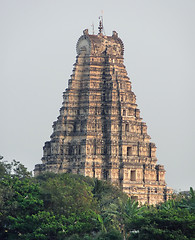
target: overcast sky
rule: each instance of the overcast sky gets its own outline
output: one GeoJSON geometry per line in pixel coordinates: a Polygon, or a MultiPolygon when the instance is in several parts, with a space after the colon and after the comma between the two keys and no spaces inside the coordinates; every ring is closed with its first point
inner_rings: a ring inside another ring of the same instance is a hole
{"type": "Polygon", "coordinates": [[[148,126],[148,131],[153,141],[157,146],[158,163],[165,165],[167,185],[177,190],[188,190],[190,186],[195,187],[195,53],[195,0],[98,0],[94,1],[90,0],[75,1],[57,0],[0,0],[0,122],[0,155],[4,156],[4,160],[10,161],[15,159],[27,166],[29,170],[33,170],[35,164],[41,163],[42,149],[44,142],[49,140],[52,133],[52,124],[57,118],[62,102],[62,94],[66,87],[71,74],[76,57],[76,44],[84,29],[88,28],[91,34],[93,23],[97,34],[98,19],[103,9],[105,34],[110,36],[113,30],[117,31],[125,46],[125,65],[132,84],[133,90],[137,97],[137,103],[141,112],[141,116],[148,126]]]}

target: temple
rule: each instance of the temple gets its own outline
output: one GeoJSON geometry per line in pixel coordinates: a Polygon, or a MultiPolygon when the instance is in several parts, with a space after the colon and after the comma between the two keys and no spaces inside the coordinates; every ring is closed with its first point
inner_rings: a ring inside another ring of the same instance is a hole
{"type": "Polygon", "coordinates": [[[158,165],[156,155],[156,147],[154,143],[150,142],[150,137],[147,133],[147,126],[140,116],[140,111],[137,106],[136,101],[136,97],[132,89],[131,83],[124,65],[124,46],[116,31],[113,31],[112,36],[105,36],[102,32],[102,25],[100,24],[98,35],[90,35],[87,29],[83,31],[83,35],[78,40],[76,49],[77,55],[72,74],[68,82],[68,86],[63,95],[63,101],[59,116],[53,125],[53,132],[51,136],[51,140],[45,143],[43,150],[42,164],[35,165],[35,176],[47,171],[58,173],[65,172],[82,175],[109,181],[118,186],[133,199],[138,200],[140,204],[154,204],[164,201],[169,197],[171,190],[166,186],[165,179],[165,170],[163,165],[158,165]]]}

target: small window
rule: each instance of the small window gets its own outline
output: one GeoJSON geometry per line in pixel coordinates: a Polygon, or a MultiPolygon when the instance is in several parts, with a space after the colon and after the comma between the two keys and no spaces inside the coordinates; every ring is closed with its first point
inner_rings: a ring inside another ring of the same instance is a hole
{"type": "Polygon", "coordinates": [[[156,181],[159,181],[159,172],[157,170],[156,175],[156,181]]]}
{"type": "Polygon", "coordinates": [[[123,116],[126,116],[126,110],[123,110],[123,116]]]}
{"type": "Polygon", "coordinates": [[[127,147],[127,156],[131,156],[132,154],[132,148],[131,147],[127,147]]]}
{"type": "Polygon", "coordinates": [[[132,181],[136,181],[136,170],[131,170],[130,180],[132,181]]]}
{"type": "Polygon", "coordinates": [[[68,155],[73,155],[73,151],[72,146],[69,145],[68,150],[68,155]]]}
{"type": "Polygon", "coordinates": [[[63,155],[63,148],[60,149],[60,154],[63,155]]]}
{"type": "Polygon", "coordinates": [[[125,127],[125,131],[128,132],[129,132],[129,124],[126,124],[125,127]]]}
{"type": "Polygon", "coordinates": [[[104,169],[103,174],[104,179],[107,180],[108,178],[108,171],[104,169]]]}
{"type": "Polygon", "coordinates": [[[81,145],[77,146],[77,154],[80,155],[81,153],[81,146],[79,146],[81,145]]]}

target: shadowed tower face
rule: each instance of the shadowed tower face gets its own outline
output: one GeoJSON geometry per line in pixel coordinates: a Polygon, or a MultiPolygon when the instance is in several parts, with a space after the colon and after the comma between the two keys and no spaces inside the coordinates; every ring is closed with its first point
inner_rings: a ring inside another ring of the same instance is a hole
{"type": "Polygon", "coordinates": [[[58,173],[68,172],[110,181],[114,184],[119,186],[134,199],[142,203],[155,204],[166,199],[170,191],[166,188],[165,179],[165,171],[163,165],[157,165],[156,150],[155,144],[150,142],[150,137],[147,133],[147,127],[140,117],[140,111],[137,107],[135,94],[131,91],[131,83],[126,71],[123,58],[124,50],[123,42],[114,30],[112,36],[106,36],[102,34],[100,29],[99,35],[90,35],[86,29],[77,42],[77,53],[76,62],[68,86],[63,95],[63,102],[58,119],[53,123],[53,133],[51,136],[51,140],[45,143],[42,164],[35,165],[35,175],[48,171],[58,173]]]}

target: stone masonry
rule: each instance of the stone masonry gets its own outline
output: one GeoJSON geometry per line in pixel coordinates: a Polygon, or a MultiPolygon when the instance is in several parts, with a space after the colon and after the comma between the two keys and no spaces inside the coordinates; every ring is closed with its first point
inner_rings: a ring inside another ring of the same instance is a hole
{"type": "Polygon", "coordinates": [[[166,200],[172,191],[166,187],[165,178],[165,170],[163,165],[157,165],[156,151],[156,147],[154,143],[150,142],[150,137],[147,133],[147,127],[140,117],[140,111],[137,107],[135,95],[131,88],[131,83],[124,65],[124,46],[122,41],[118,36],[117,32],[113,31],[112,36],[104,36],[100,25],[100,31],[98,35],[89,35],[87,28],[77,42],[77,55],[72,74],[68,83],[68,87],[63,95],[63,102],[58,119],[53,123],[53,133],[51,136],[51,140],[45,143],[42,164],[35,165],[35,176],[47,171],[58,173],[68,172],[96,178],[109,181],[114,184],[121,187],[131,198],[137,200],[141,203],[154,204],[166,200]]]}

